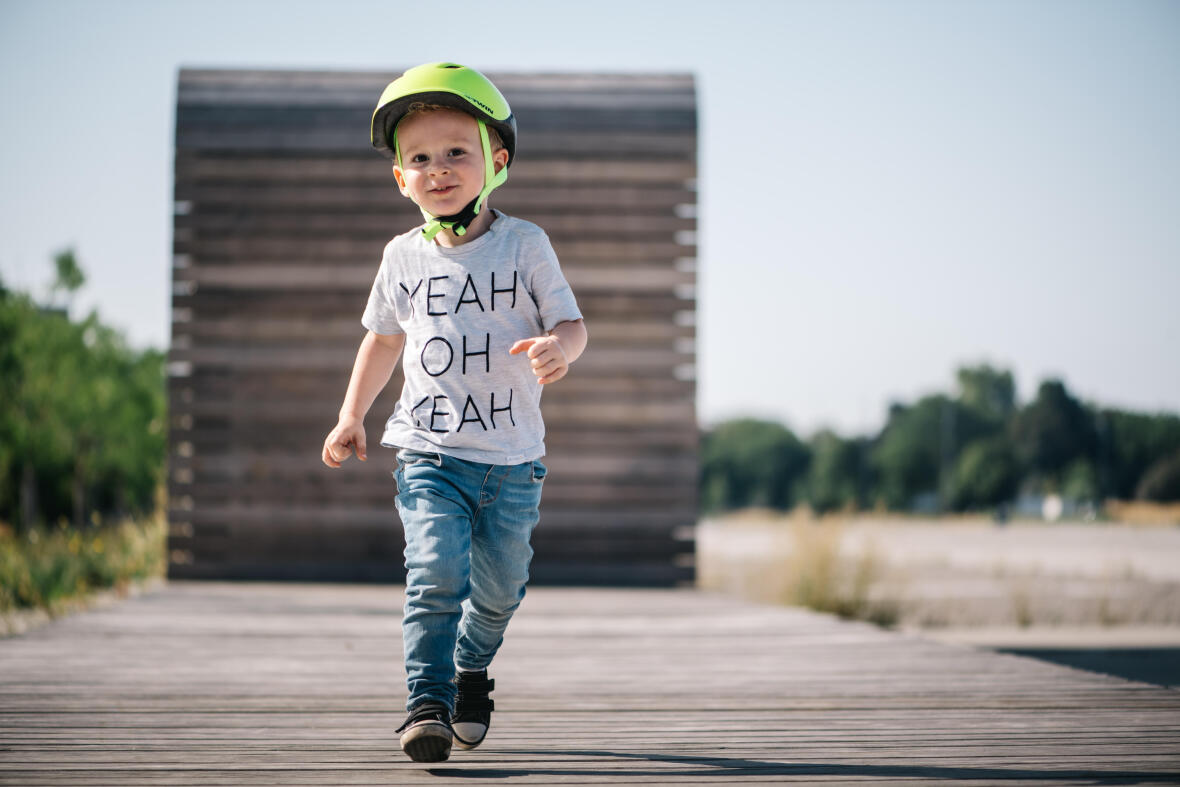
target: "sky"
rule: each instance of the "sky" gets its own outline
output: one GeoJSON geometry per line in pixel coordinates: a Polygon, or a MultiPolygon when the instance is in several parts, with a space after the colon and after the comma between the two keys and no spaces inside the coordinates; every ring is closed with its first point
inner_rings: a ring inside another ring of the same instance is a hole
{"type": "Polygon", "coordinates": [[[806,436],[823,427],[860,435],[880,428],[890,403],[953,389],[956,367],[986,362],[1012,371],[1025,400],[1045,378],[1060,378],[1083,400],[1144,411],[1180,410],[1180,2],[1024,0],[743,2],[468,2],[140,1],[0,0],[0,276],[8,287],[45,294],[54,251],[73,246],[89,279],[74,305],[79,314],[94,308],[138,347],[167,345],[169,333],[172,160],[177,70],[184,67],[400,70],[421,62],[453,60],[487,71],[675,71],[695,74],[699,106],[698,415],[706,426],[741,414],[774,419],[806,436]]]}

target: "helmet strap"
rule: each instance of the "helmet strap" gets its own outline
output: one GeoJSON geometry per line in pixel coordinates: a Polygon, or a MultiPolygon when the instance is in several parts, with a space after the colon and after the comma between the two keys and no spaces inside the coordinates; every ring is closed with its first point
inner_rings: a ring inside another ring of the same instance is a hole
{"type": "MultiPolygon", "coordinates": [[[[495,172],[488,132],[484,121],[476,118],[480,134],[483,157],[485,167],[483,188],[479,194],[457,213],[446,216],[435,216],[420,206],[420,210],[427,223],[422,229],[424,239],[431,242],[442,229],[448,229],[458,236],[465,235],[467,229],[481,210],[487,198],[493,190],[506,182],[508,174],[507,166],[503,167],[499,172],[495,172]]],[[[397,138],[396,126],[393,133],[393,146],[398,167],[402,168],[400,145],[397,138]]]]}

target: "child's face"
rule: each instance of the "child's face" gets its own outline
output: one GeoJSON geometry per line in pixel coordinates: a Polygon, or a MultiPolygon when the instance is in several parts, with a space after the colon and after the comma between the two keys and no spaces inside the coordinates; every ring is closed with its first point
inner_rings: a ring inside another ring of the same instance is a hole
{"type": "MultiPolygon", "coordinates": [[[[444,216],[457,213],[481,192],[484,184],[484,164],[481,141],[477,123],[474,118],[460,111],[446,109],[418,113],[402,121],[396,130],[401,154],[401,166],[394,164],[393,171],[402,194],[434,216],[444,216]]],[[[507,163],[508,151],[501,148],[493,153],[493,162],[497,171],[507,163]]]]}

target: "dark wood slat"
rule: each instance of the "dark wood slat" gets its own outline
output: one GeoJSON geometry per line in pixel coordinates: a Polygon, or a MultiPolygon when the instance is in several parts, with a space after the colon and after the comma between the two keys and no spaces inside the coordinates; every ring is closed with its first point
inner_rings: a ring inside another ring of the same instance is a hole
{"type": "MultiPolygon", "coordinates": [[[[180,104],[177,111],[178,142],[182,138],[180,132],[233,136],[240,128],[253,131],[297,129],[316,130],[358,129],[367,134],[376,98],[369,104],[332,107],[280,105],[256,106],[241,104],[226,106],[180,104]]],[[[697,119],[695,108],[688,104],[660,106],[655,102],[644,104],[636,101],[629,106],[610,105],[598,100],[588,107],[572,101],[559,106],[520,103],[512,109],[520,128],[529,129],[531,133],[559,132],[567,129],[608,133],[695,132],[697,119]]]]}
{"type": "MultiPolygon", "coordinates": [[[[225,527],[292,527],[302,525],[331,523],[330,527],[344,534],[360,529],[385,526],[394,515],[391,501],[389,509],[364,509],[351,506],[348,501],[330,501],[316,510],[301,508],[284,508],[278,505],[258,506],[217,506],[205,505],[191,509],[175,506],[170,511],[170,521],[225,527]]],[[[590,532],[599,527],[615,527],[627,532],[649,527],[668,530],[695,524],[695,505],[686,505],[682,510],[666,509],[651,511],[615,507],[603,502],[597,505],[553,506],[542,500],[542,519],[550,526],[564,529],[569,532],[590,532]]]]}
{"type": "MultiPolygon", "coordinates": [[[[196,267],[174,271],[173,282],[192,282],[197,288],[209,286],[225,290],[258,290],[281,291],[308,289],[321,292],[327,289],[350,291],[364,291],[371,287],[375,277],[372,263],[295,267],[279,263],[251,263],[226,266],[196,267]]],[[[695,285],[696,273],[679,271],[670,267],[642,263],[628,268],[624,274],[617,268],[589,267],[566,267],[565,277],[575,292],[596,290],[612,292],[618,288],[620,276],[625,275],[627,287],[636,292],[673,292],[681,287],[695,285]]],[[[461,281],[454,284],[454,297],[458,297],[461,281]]],[[[304,249],[303,254],[313,255],[310,251],[304,249]]]]}
{"type": "MultiPolygon", "coordinates": [[[[595,132],[573,131],[539,131],[531,134],[518,152],[522,160],[532,156],[543,157],[559,156],[575,161],[596,159],[605,156],[615,159],[625,157],[646,160],[681,160],[695,158],[696,134],[688,131],[672,132],[653,130],[648,132],[605,131],[595,132]]],[[[176,150],[230,152],[269,151],[300,151],[311,154],[318,154],[328,151],[348,151],[373,155],[367,139],[368,116],[358,114],[359,121],[341,129],[312,129],[291,127],[278,129],[242,129],[231,132],[177,129],[176,150]]]]}
{"type": "MultiPolygon", "coordinates": [[[[228,91],[257,87],[273,90],[286,87],[299,94],[320,89],[331,92],[350,87],[379,90],[413,64],[403,65],[382,71],[324,71],[260,69],[180,69],[177,82],[183,87],[201,86],[222,88],[228,91]]],[[[484,73],[502,89],[552,89],[573,91],[597,88],[619,91],[629,89],[648,89],[661,92],[692,89],[695,80],[691,74],[672,72],[514,72],[500,72],[492,70],[484,73]]]]}
{"type": "MultiPolygon", "coordinates": [[[[183,153],[176,159],[176,181],[197,184],[225,184],[246,182],[287,183],[300,186],[333,183],[388,185],[392,178],[389,163],[374,151],[369,155],[345,158],[338,157],[324,158],[289,157],[277,158],[233,158],[183,153]]],[[[510,170],[510,182],[514,187],[541,184],[564,185],[597,183],[615,186],[624,183],[673,185],[696,179],[697,171],[694,161],[658,161],[648,162],[600,160],[596,161],[532,160],[524,159],[514,163],[510,170]]]]}
{"type": "MultiPolygon", "coordinates": [[[[199,212],[235,209],[247,204],[254,210],[326,210],[330,212],[346,212],[352,208],[372,209],[378,207],[408,209],[395,189],[392,177],[388,185],[323,185],[305,188],[283,184],[275,186],[238,184],[226,185],[176,184],[176,200],[192,203],[190,210],[199,212]]],[[[559,209],[582,212],[606,211],[611,213],[636,212],[647,214],[673,214],[676,205],[695,203],[696,192],[682,187],[627,185],[602,186],[590,184],[573,186],[538,185],[509,189],[496,195],[496,206],[513,215],[532,209],[559,209]]]]}
{"type": "MultiPolygon", "coordinates": [[[[695,431],[686,430],[680,425],[646,425],[641,430],[616,424],[610,426],[570,424],[548,430],[545,441],[552,455],[557,452],[578,453],[590,449],[648,452],[655,456],[695,453],[699,438],[695,431]]],[[[197,456],[207,455],[216,456],[231,446],[240,444],[243,438],[226,423],[206,426],[200,430],[175,431],[172,436],[173,454],[177,455],[182,443],[197,456]]],[[[334,424],[334,412],[323,415],[321,429],[306,425],[298,431],[275,432],[265,437],[266,444],[276,449],[318,452],[327,433],[334,424]]],[[[392,468],[393,450],[377,446],[384,421],[393,408],[393,403],[383,400],[374,406],[366,422],[370,444],[370,460],[392,468]]]]}
{"type": "MultiPolygon", "coordinates": [[[[191,256],[188,265],[176,266],[176,272],[181,273],[189,267],[217,267],[217,263],[248,264],[274,264],[278,261],[291,260],[297,268],[300,261],[323,265],[337,264],[341,260],[359,267],[368,266],[375,277],[388,237],[354,237],[350,239],[298,236],[294,238],[234,233],[229,235],[206,237],[198,240],[178,239],[174,245],[174,252],[191,256]]],[[[669,232],[665,238],[629,237],[608,233],[610,240],[576,235],[551,239],[564,271],[581,267],[629,266],[635,263],[675,262],[687,258],[695,258],[695,245],[674,241],[675,233],[669,232]]],[[[599,227],[600,233],[610,228],[609,218],[599,227]]],[[[407,230],[417,225],[407,222],[407,230]]]]}
{"type": "MultiPolygon", "coordinates": [[[[245,87],[234,85],[214,87],[179,86],[178,105],[189,111],[241,109],[254,111],[302,109],[311,111],[362,112],[371,113],[384,86],[375,82],[364,87],[338,86],[317,90],[299,86],[284,90],[273,87],[245,87]]],[[[617,112],[621,110],[695,112],[695,92],[691,85],[652,89],[619,82],[609,86],[601,81],[589,83],[582,90],[558,89],[545,90],[546,86],[515,85],[501,89],[517,116],[540,111],[567,110],[601,110],[617,112]]]]}
{"type": "MultiPolygon", "coordinates": [[[[260,317],[280,316],[298,313],[309,319],[325,316],[338,319],[341,314],[356,314],[358,323],[368,298],[368,290],[345,292],[327,290],[314,295],[296,291],[279,293],[225,290],[213,287],[201,287],[198,295],[173,294],[173,309],[192,309],[198,319],[226,315],[240,316],[246,310],[260,317]]],[[[675,313],[694,310],[694,302],[689,298],[657,293],[637,293],[626,291],[616,291],[612,293],[590,293],[584,296],[578,294],[578,304],[589,323],[590,317],[620,319],[630,316],[646,320],[658,315],[670,320],[675,313]]]]}
{"type": "MultiPolygon", "coordinates": [[[[267,317],[229,317],[215,323],[177,324],[172,331],[174,341],[182,336],[209,347],[223,341],[244,344],[275,342],[314,342],[355,349],[366,332],[355,316],[334,318],[311,323],[302,318],[289,316],[267,317]]],[[[592,327],[595,346],[614,343],[626,346],[648,343],[665,343],[683,339],[693,339],[696,327],[671,324],[663,321],[645,320],[638,314],[635,319],[627,322],[599,322],[592,327]]],[[[577,378],[569,378],[572,383],[577,378]]]]}
{"type": "MultiPolygon", "coordinates": [[[[219,562],[244,554],[268,555],[277,563],[296,563],[309,557],[305,545],[311,543],[317,546],[316,556],[328,562],[337,562],[352,559],[388,559],[396,566],[402,563],[404,540],[395,518],[391,517],[387,527],[350,532],[347,541],[335,538],[330,528],[289,526],[271,529],[258,528],[208,535],[199,527],[192,536],[170,536],[168,549],[188,552],[193,563],[219,562]]],[[[602,562],[617,559],[620,543],[625,544],[631,560],[643,562],[665,561],[670,563],[692,553],[692,542],[674,540],[667,532],[615,534],[579,531],[574,533],[550,529],[541,524],[533,534],[533,548],[546,559],[602,562]]]]}
{"type": "MultiPolygon", "coordinates": [[[[358,211],[342,215],[300,212],[243,213],[239,211],[191,214],[177,217],[173,251],[178,254],[196,255],[202,264],[218,263],[217,254],[205,255],[202,243],[248,238],[261,241],[301,238],[312,240],[345,240],[355,244],[371,244],[354,257],[378,262],[382,249],[391,237],[419,226],[421,217],[404,206],[394,203],[386,210],[369,213],[358,211]]],[[[695,230],[696,220],[667,215],[639,214],[631,212],[585,214],[574,216],[544,210],[544,206],[537,206],[517,215],[544,228],[552,241],[559,246],[565,242],[595,240],[604,234],[636,244],[695,230]]],[[[565,265],[569,262],[564,255],[559,255],[565,265]]],[[[601,261],[610,264],[611,257],[601,261]]]]}

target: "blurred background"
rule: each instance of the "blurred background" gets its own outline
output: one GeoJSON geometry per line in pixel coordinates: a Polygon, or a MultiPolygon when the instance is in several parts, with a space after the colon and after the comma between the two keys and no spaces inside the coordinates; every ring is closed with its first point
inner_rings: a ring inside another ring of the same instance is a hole
{"type": "Polygon", "coordinates": [[[696,411],[700,459],[696,578],[707,587],[813,606],[886,624],[930,628],[1155,627],[1130,644],[1157,647],[1180,620],[1177,527],[1180,517],[1180,309],[1180,101],[1180,6],[1170,2],[876,2],[495,4],[456,2],[445,8],[376,2],[22,2],[0,1],[0,167],[1,397],[0,518],[5,524],[3,606],[42,605],[84,589],[161,572],[167,422],[164,363],[171,338],[174,125],[180,67],[397,71],[415,63],[451,59],[491,72],[687,73],[695,80],[697,123],[696,411]]]}

